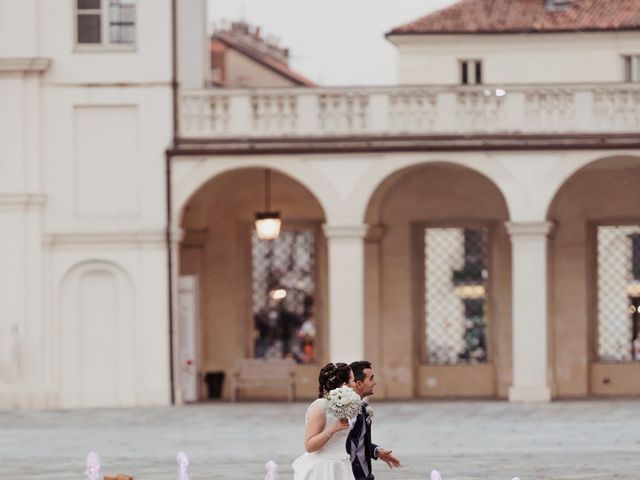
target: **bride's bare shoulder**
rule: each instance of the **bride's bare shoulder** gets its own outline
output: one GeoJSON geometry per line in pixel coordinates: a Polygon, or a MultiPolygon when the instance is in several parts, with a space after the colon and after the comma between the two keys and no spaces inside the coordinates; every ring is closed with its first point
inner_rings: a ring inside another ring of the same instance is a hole
{"type": "Polygon", "coordinates": [[[326,406],[326,398],[318,398],[312,402],[309,406],[307,410],[306,416],[307,420],[310,416],[315,415],[324,414],[326,406]]]}

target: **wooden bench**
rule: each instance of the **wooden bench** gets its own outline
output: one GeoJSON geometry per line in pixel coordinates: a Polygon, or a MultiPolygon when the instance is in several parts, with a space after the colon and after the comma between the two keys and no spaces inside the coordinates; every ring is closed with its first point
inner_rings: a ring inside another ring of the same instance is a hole
{"type": "Polygon", "coordinates": [[[237,398],[237,392],[239,388],[246,387],[280,387],[287,390],[289,403],[294,400],[294,369],[295,363],[291,360],[242,359],[237,364],[233,384],[231,390],[231,401],[235,402],[237,398]]]}

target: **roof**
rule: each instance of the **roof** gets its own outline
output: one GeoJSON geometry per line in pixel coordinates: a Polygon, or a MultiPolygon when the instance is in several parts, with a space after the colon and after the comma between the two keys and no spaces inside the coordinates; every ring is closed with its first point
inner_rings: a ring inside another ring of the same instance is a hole
{"type": "Polygon", "coordinates": [[[224,31],[213,33],[212,40],[217,40],[225,44],[229,47],[248,57],[274,72],[286,78],[299,86],[312,87],[318,86],[315,83],[293,70],[285,63],[274,58],[236,38],[224,31]]]}
{"type": "Polygon", "coordinates": [[[407,24],[392,29],[387,35],[438,34],[491,34],[514,33],[546,33],[559,32],[640,30],[640,0],[574,0],[565,5],[548,8],[546,0],[462,0],[452,6],[432,13],[407,24]]]}

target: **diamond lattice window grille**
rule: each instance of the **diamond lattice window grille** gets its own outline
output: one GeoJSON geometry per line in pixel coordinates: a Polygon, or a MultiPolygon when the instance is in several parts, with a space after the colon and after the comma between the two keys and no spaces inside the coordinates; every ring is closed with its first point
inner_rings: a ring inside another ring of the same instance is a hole
{"type": "Polygon", "coordinates": [[[255,328],[254,357],[259,358],[283,358],[290,357],[301,363],[313,362],[316,328],[313,313],[313,305],[315,294],[315,237],[312,229],[282,231],[276,240],[260,240],[257,236],[256,231],[252,232],[252,265],[253,311],[255,328]]]}
{"type": "Polygon", "coordinates": [[[600,361],[611,362],[640,361],[640,341],[638,337],[638,328],[640,321],[638,309],[640,303],[640,225],[632,226],[599,226],[597,230],[597,292],[598,302],[597,319],[598,329],[598,356],[600,361]]]}
{"type": "Polygon", "coordinates": [[[425,228],[425,329],[427,362],[438,364],[479,363],[487,361],[486,343],[488,270],[488,228],[425,228]]]}

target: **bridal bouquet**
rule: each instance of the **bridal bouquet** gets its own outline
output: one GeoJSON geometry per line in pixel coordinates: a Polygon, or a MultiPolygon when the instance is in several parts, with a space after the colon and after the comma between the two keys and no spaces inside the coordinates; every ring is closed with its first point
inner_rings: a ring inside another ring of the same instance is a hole
{"type": "Polygon", "coordinates": [[[343,386],[330,391],[327,396],[327,400],[326,411],[338,419],[349,419],[355,416],[360,410],[362,402],[360,397],[354,390],[347,386],[343,386]]]}

